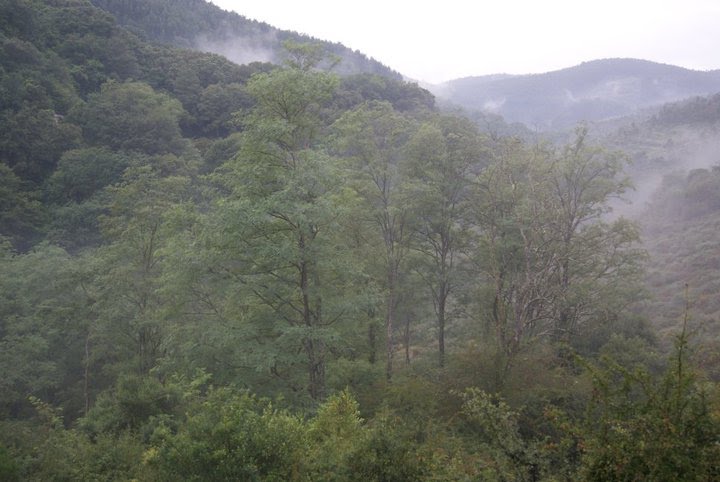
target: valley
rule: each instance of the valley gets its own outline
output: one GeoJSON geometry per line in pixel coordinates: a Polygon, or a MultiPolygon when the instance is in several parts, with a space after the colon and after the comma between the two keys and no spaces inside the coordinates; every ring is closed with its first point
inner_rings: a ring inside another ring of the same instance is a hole
{"type": "Polygon", "coordinates": [[[630,58],[595,60],[545,74],[472,76],[425,89],[384,64],[343,45],[280,29],[198,0],[0,0],[0,480],[331,480],[335,481],[506,480],[715,480],[720,472],[720,237],[720,71],[698,71],[630,58]]]}

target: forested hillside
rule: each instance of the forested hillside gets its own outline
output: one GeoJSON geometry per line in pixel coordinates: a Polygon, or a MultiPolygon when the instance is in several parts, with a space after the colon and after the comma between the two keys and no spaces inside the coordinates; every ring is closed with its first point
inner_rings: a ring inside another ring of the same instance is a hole
{"type": "Polygon", "coordinates": [[[717,351],[718,331],[718,308],[714,301],[719,280],[715,260],[717,252],[717,218],[720,208],[717,198],[720,139],[720,95],[690,98],[684,101],[665,105],[641,119],[636,119],[603,138],[603,143],[621,150],[630,156],[632,163],[628,171],[635,180],[637,190],[630,196],[634,201],[634,205],[622,207],[641,222],[644,240],[650,256],[648,263],[647,286],[651,299],[646,308],[654,324],[664,333],[672,332],[684,315],[687,301],[684,294],[686,285],[691,305],[691,324],[698,332],[698,340],[707,352],[707,356],[717,351]]]}
{"type": "MultiPolygon", "coordinates": [[[[284,42],[283,63],[234,64],[222,56],[147,42],[86,0],[0,0],[0,480],[712,480],[720,477],[719,360],[698,344],[689,310],[676,311],[680,320],[658,333],[649,317],[664,309],[646,300],[647,252],[640,242],[642,226],[610,212],[613,199],[630,193],[626,155],[593,143],[582,126],[565,145],[483,133],[471,119],[440,112],[428,91],[391,77],[371,74],[338,75],[323,44],[284,42]]],[[[127,8],[123,23],[178,22],[167,35],[193,31],[180,16],[133,16],[131,12],[159,12],[170,2],[116,2],[127,8]]],[[[711,169],[679,179],[678,196],[713,190],[717,172],[711,169]]],[[[714,213],[712,197],[704,198],[680,215],[693,219],[714,213]]],[[[670,106],[656,122],[685,115],[670,106]]]]}
{"type": "Polygon", "coordinates": [[[337,67],[337,73],[343,75],[365,73],[375,74],[401,81],[401,75],[383,64],[341,44],[324,41],[289,31],[280,30],[264,23],[248,19],[233,12],[229,12],[203,0],[147,0],[139,1],[113,0],[91,0],[94,5],[113,14],[119,23],[143,38],[170,45],[220,54],[237,63],[242,64],[257,61],[280,63],[285,55],[282,46],[285,41],[319,43],[330,56],[325,61],[327,66],[337,58],[342,61],[337,67]]]}

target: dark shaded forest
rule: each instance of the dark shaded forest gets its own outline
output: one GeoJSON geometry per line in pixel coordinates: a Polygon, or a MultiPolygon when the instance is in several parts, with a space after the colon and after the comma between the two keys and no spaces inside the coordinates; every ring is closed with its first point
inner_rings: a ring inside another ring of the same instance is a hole
{"type": "MultiPolygon", "coordinates": [[[[334,70],[337,58],[321,44],[286,40],[280,63],[234,64],[222,56],[148,42],[87,0],[0,0],[0,480],[529,480],[720,480],[720,421],[718,329],[696,330],[693,318],[700,309],[707,328],[717,321],[712,278],[701,300],[692,298],[681,271],[649,260],[664,249],[682,255],[676,243],[692,228],[711,244],[720,203],[717,167],[668,176],[650,205],[664,216],[643,225],[613,213],[614,201],[631,193],[627,154],[597,144],[581,125],[564,144],[488,134],[473,120],[438,109],[432,94],[395,76],[334,70]],[[681,232],[663,244],[669,226],[681,232]],[[665,298],[648,295],[659,286],[665,298]]],[[[712,115],[717,97],[665,108],[654,123],[712,115]]],[[[109,2],[126,24],[144,2],[109,2]]],[[[172,38],[191,38],[197,25],[173,24],[172,38]]],[[[148,16],[136,22],[147,28],[168,18],[148,16]]],[[[156,0],[145,5],[153,13],[173,4],[156,0]]],[[[695,263],[716,262],[707,250],[695,263]]]]}

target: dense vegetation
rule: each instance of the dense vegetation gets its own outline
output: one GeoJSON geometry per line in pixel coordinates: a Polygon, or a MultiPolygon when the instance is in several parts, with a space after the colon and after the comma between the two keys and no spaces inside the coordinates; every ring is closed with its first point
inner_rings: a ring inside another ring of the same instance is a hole
{"type": "Polygon", "coordinates": [[[326,68],[332,60],[338,59],[342,62],[334,69],[341,75],[364,73],[374,74],[400,81],[402,76],[381,63],[339,43],[333,43],[312,38],[290,31],[281,30],[264,23],[248,19],[233,12],[228,12],[204,0],[145,0],[141,2],[121,0],[91,0],[94,5],[113,14],[119,23],[143,38],[170,45],[221,54],[240,64],[256,61],[264,61],[278,63],[284,58],[285,53],[282,46],[285,41],[319,43],[330,56],[330,62],[323,61],[326,68]]]}
{"type": "MultiPolygon", "coordinates": [[[[720,477],[719,361],[695,343],[686,303],[676,315],[683,320],[659,338],[636,301],[642,298],[645,260],[638,225],[622,217],[609,218],[611,201],[629,190],[624,156],[593,144],[582,127],[562,146],[483,134],[471,120],[439,112],[427,91],[395,79],[364,74],[341,77],[321,67],[326,58],[317,45],[286,43],[286,63],[236,65],[219,56],[145,43],[85,0],[0,0],[0,480],[712,480],[720,477]],[[661,341],[676,340],[668,350],[661,341]]],[[[696,219],[720,208],[705,194],[720,184],[717,171],[704,171],[676,181],[677,195],[701,198],[676,216],[696,219]]]]}

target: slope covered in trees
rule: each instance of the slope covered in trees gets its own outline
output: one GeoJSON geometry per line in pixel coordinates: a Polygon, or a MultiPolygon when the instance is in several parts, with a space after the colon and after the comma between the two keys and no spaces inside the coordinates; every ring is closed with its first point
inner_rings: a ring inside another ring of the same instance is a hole
{"type": "Polygon", "coordinates": [[[618,203],[618,209],[640,221],[644,243],[648,251],[646,286],[649,297],[643,309],[662,334],[674,333],[689,304],[691,315],[689,323],[703,352],[702,358],[712,367],[718,342],[717,307],[713,301],[718,283],[715,261],[718,206],[716,200],[717,176],[720,118],[718,114],[718,95],[695,97],[680,102],[667,104],[646,113],[624,120],[623,126],[597,137],[604,144],[623,151],[632,159],[628,172],[633,179],[637,191],[627,194],[632,204],[618,203]]]}
{"type": "Polygon", "coordinates": [[[718,251],[717,233],[720,210],[717,195],[720,179],[717,165],[710,168],[699,168],[688,171],[680,171],[664,176],[660,187],[649,203],[645,215],[644,229],[652,262],[647,275],[649,291],[654,297],[648,308],[661,331],[672,331],[682,317],[685,309],[685,301],[681,295],[687,289],[692,305],[691,327],[699,333],[698,341],[702,345],[704,362],[714,367],[720,335],[718,324],[720,309],[716,301],[716,294],[719,282],[716,262],[718,251]]]}
{"type": "Polygon", "coordinates": [[[643,254],[636,223],[608,216],[612,199],[628,191],[624,156],[594,145],[582,127],[564,146],[483,135],[470,120],[436,111],[433,97],[415,85],[369,74],[341,77],[325,69],[322,45],[286,43],[286,63],[237,65],[215,55],[146,43],[86,1],[1,1],[0,272],[0,478],[10,480],[508,480],[609,479],[710,480],[718,475],[717,361],[694,362],[685,331],[678,335],[676,348],[665,353],[634,302],[641,291],[643,254]]]}
{"type": "Polygon", "coordinates": [[[94,5],[113,14],[119,23],[145,39],[175,46],[220,54],[239,64],[257,61],[280,63],[285,55],[282,46],[285,41],[302,42],[316,42],[323,45],[325,50],[342,61],[336,71],[344,75],[369,73],[401,81],[402,76],[388,67],[358,51],[354,51],[339,43],[333,43],[316,39],[290,31],[281,30],[262,22],[255,21],[222,9],[204,0],[145,0],[140,2],[120,0],[92,0],[94,5]]]}

